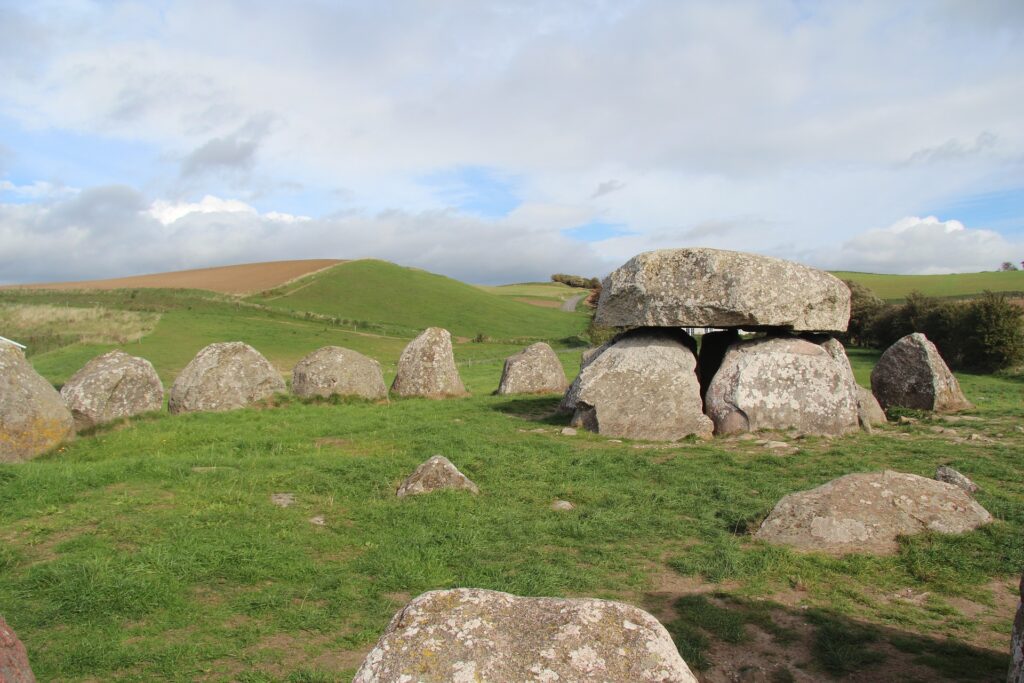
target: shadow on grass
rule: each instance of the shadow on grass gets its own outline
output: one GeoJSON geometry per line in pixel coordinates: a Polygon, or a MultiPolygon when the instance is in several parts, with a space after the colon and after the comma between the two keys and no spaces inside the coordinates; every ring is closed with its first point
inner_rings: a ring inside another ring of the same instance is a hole
{"type": "Polygon", "coordinates": [[[549,395],[538,396],[523,396],[495,403],[490,407],[495,411],[530,421],[557,426],[568,426],[570,416],[558,412],[557,408],[561,400],[561,394],[549,395]]]}
{"type": "Polygon", "coordinates": [[[792,608],[775,602],[745,599],[722,593],[683,595],[666,605],[663,594],[647,594],[645,608],[670,615],[664,622],[684,660],[696,671],[721,674],[726,677],[755,676],[749,680],[787,681],[840,679],[856,673],[859,680],[896,681],[933,680],[937,677],[951,680],[970,681],[1003,680],[1008,666],[1008,655],[946,639],[930,637],[889,627],[863,623],[829,610],[792,608]]]}

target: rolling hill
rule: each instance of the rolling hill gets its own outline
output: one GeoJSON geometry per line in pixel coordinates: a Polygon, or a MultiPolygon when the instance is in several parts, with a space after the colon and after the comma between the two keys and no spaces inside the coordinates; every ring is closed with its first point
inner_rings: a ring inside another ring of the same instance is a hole
{"type": "Polygon", "coordinates": [[[933,275],[904,275],[878,274],[842,271],[833,271],[833,275],[865,285],[883,299],[890,301],[900,301],[913,291],[917,291],[928,296],[943,298],[964,298],[974,296],[986,290],[1024,296],[1024,271],[966,273],[933,275]]]}

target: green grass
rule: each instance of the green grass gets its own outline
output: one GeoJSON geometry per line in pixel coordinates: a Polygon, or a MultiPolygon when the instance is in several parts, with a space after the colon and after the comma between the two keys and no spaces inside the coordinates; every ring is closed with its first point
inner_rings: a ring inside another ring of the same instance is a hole
{"type": "Polygon", "coordinates": [[[869,288],[882,299],[895,302],[903,300],[910,292],[917,291],[930,297],[947,298],[963,298],[977,295],[986,290],[1014,294],[1024,296],[1024,271],[966,273],[934,275],[898,275],[837,271],[832,275],[861,283],[869,288]]]}
{"type": "Polygon", "coordinates": [[[440,275],[376,260],[360,260],[341,264],[250,300],[276,308],[306,311],[353,320],[381,322],[405,328],[410,335],[429,326],[442,326],[458,337],[472,338],[480,334],[497,339],[560,339],[576,336],[586,326],[586,316],[581,313],[567,313],[525,304],[440,275]]]}
{"type": "MultiPolygon", "coordinates": [[[[717,665],[711,645],[745,647],[756,628],[784,646],[804,637],[811,659],[804,663],[815,678],[887,666],[897,653],[935,671],[984,681],[1005,674],[1005,628],[1012,616],[996,610],[990,583],[1011,580],[1024,565],[1024,480],[1018,463],[1024,436],[1018,433],[1024,384],[1011,378],[963,378],[981,421],[952,425],[996,440],[959,444],[931,431],[929,420],[835,440],[804,438],[798,455],[779,459],[751,442],[693,442],[648,448],[585,434],[567,438],[557,433],[566,420],[551,414],[559,397],[493,397],[505,345],[469,344],[461,346],[464,378],[475,396],[448,401],[398,400],[387,404],[278,401],[278,407],[220,414],[154,415],[80,439],[34,461],[0,468],[0,606],[27,645],[40,680],[345,680],[404,600],[428,589],[470,585],[526,595],[584,595],[622,599],[654,609],[665,574],[719,583],[715,600],[678,594],[669,627],[694,667],[717,665]],[[948,462],[982,485],[979,501],[998,519],[992,526],[958,537],[928,535],[907,539],[894,557],[805,555],[755,542],[746,535],[781,496],[851,472],[892,468],[928,476],[948,462]],[[482,488],[480,497],[454,492],[398,501],[393,494],[401,479],[434,453],[445,454],[482,488]],[[885,597],[907,587],[931,597],[923,604],[900,603],[885,597]],[[806,622],[806,636],[772,624],[783,612],[806,622]],[[269,502],[273,492],[294,492],[296,504],[282,510],[269,502]],[[578,510],[560,515],[548,509],[554,498],[573,500],[578,510]],[[951,605],[968,598],[982,611],[968,620],[951,605]],[[779,594],[799,595],[799,605],[776,603],[779,594]],[[322,528],[307,521],[318,514],[327,522],[322,528]]],[[[871,355],[852,354],[859,378],[870,369],[871,355]]],[[[563,355],[571,370],[579,351],[563,355]]]]}

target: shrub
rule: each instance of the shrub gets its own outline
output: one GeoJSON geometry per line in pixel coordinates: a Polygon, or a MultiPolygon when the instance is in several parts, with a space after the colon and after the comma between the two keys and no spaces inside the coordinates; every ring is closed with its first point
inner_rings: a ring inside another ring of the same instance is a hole
{"type": "Polygon", "coordinates": [[[866,286],[860,283],[849,280],[844,280],[851,292],[851,312],[849,324],[846,332],[837,336],[845,345],[862,346],[874,346],[876,343],[872,336],[871,325],[882,309],[886,307],[885,302],[866,286]]]}
{"type": "Polygon", "coordinates": [[[967,305],[962,326],[964,337],[962,360],[963,367],[984,372],[988,372],[1012,366],[1024,360],[1024,328],[1021,323],[1024,312],[1003,295],[986,291],[981,298],[972,301],[967,305]]]}
{"type": "Polygon", "coordinates": [[[582,276],[557,273],[551,276],[551,281],[562,283],[572,287],[592,289],[600,286],[600,281],[596,278],[586,278],[582,276]]]}

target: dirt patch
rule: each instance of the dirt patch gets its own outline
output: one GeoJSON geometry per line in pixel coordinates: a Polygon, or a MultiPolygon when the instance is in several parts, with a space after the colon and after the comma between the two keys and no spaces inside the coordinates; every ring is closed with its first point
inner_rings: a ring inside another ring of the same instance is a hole
{"type": "Polygon", "coordinates": [[[100,280],[20,285],[11,288],[63,290],[94,290],[148,288],[199,289],[237,295],[248,294],[278,287],[299,278],[345,262],[337,259],[309,259],[233,265],[100,280]]]}

